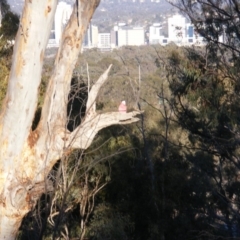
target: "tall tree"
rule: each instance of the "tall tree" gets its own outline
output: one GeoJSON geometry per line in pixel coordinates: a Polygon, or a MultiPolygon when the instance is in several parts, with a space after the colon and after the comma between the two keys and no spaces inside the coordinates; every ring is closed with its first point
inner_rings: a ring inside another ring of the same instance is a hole
{"type": "Polygon", "coordinates": [[[205,171],[203,165],[196,164],[199,160],[195,158],[194,163],[207,173],[205,174],[215,182],[215,186],[212,190],[212,198],[214,199],[215,211],[210,210],[211,215],[215,225],[219,224],[217,219],[221,216],[222,220],[221,230],[225,229],[225,234],[229,237],[234,237],[239,236],[239,224],[238,203],[239,193],[237,187],[240,183],[238,178],[240,167],[239,142],[239,73],[239,48],[240,40],[239,1],[235,0],[176,0],[173,4],[187,16],[195,26],[195,30],[206,39],[206,46],[202,47],[201,51],[191,48],[185,49],[183,57],[179,54],[173,52],[169,62],[171,89],[174,97],[175,113],[182,126],[189,131],[189,140],[202,151],[206,152],[212,156],[213,172],[209,166],[205,171]]]}
{"type": "Polygon", "coordinates": [[[95,105],[98,92],[106,80],[111,67],[111,65],[91,88],[86,106],[86,114],[80,125],[71,132],[67,130],[66,126],[68,122],[67,110],[68,96],[70,89],[72,73],[80,51],[83,38],[89,22],[100,0],[80,0],[74,6],[73,12],[63,33],[60,46],[55,60],[54,69],[49,81],[42,109],[41,116],[36,128],[32,128],[38,100],[38,91],[41,80],[41,74],[45,50],[48,40],[58,0],[36,0],[34,1],[25,1],[24,7],[14,47],[13,57],[7,92],[0,115],[0,143],[1,147],[0,156],[0,239],[14,239],[23,218],[35,204],[39,196],[51,187],[47,177],[49,172],[56,161],[75,148],[85,149],[90,145],[98,131],[113,124],[126,124],[138,121],[137,112],[131,112],[124,114],[113,112],[97,114],[95,105]]]}

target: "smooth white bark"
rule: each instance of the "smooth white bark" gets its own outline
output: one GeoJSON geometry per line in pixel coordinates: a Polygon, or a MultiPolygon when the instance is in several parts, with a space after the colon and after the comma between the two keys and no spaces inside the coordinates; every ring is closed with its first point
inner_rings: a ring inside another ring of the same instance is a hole
{"type": "Polygon", "coordinates": [[[37,104],[38,92],[38,88],[40,84],[43,61],[44,54],[53,20],[54,15],[57,3],[57,0],[37,0],[33,1],[26,1],[15,43],[12,64],[7,92],[0,119],[0,143],[1,147],[0,154],[0,239],[13,239],[24,215],[29,211],[29,204],[27,201],[27,183],[31,177],[25,173],[25,169],[30,171],[31,165],[27,165],[33,155],[33,151],[26,151],[25,154],[29,155],[29,159],[23,157],[28,137],[31,131],[31,127],[37,104]],[[45,26],[42,28],[39,26],[45,26]]]}

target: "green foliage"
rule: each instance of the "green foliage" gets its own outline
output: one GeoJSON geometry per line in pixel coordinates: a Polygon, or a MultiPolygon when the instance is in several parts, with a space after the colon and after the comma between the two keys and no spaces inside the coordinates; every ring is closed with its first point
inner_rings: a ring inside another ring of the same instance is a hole
{"type": "Polygon", "coordinates": [[[2,104],[2,103],[5,96],[6,95],[7,83],[9,72],[9,70],[5,64],[6,64],[6,62],[2,62],[0,59],[0,109],[2,104]]]}
{"type": "Polygon", "coordinates": [[[13,48],[6,45],[6,41],[2,39],[0,39],[0,108],[1,108],[3,100],[6,94],[8,80],[10,69],[11,59],[12,49],[13,48]]]}
{"type": "Polygon", "coordinates": [[[111,74],[115,74],[120,70],[121,66],[121,64],[116,59],[108,57],[106,57],[102,59],[97,63],[98,67],[102,68],[103,69],[107,69],[111,64],[113,65],[111,70],[111,74]]]}
{"type": "Polygon", "coordinates": [[[1,11],[3,15],[3,18],[1,23],[0,32],[0,108],[2,107],[2,103],[4,98],[6,94],[8,80],[10,68],[11,66],[11,58],[13,50],[13,48],[12,43],[7,40],[13,40],[16,34],[18,28],[19,22],[19,16],[11,12],[9,6],[5,0],[2,0],[0,3],[1,7],[1,11]]]}
{"type": "Polygon", "coordinates": [[[125,216],[120,213],[115,209],[109,205],[101,204],[96,207],[88,230],[89,232],[89,236],[91,236],[91,239],[96,240],[113,240],[111,239],[118,240],[125,240],[129,239],[128,234],[132,231],[133,227],[133,223],[130,220],[129,216],[125,216]]]}
{"type": "Polygon", "coordinates": [[[7,0],[0,0],[0,8],[1,14],[4,16],[8,11],[9,13],[10,7],[7,0]]]}
{"type": "Polygon", "coordinates": [[[18,29],[19,25],[19,16],[16,14],[10,11],[7,11],[2,20],[1,26],[0,29],[0,36],[1,36],[5,39],[9,40],[13,40],[14,39],[18,29]]]}
{"type": "MultiPolygon", "coordinates": [[[[194,24],[198,32],[204,36],[207,40],[206,45],[202,50],[198,48],[187,48],[182,50],[180,54],[173,53],[169,55],[168,64],[168,78],[172,95],[171,100],[175,115],[175,119],[183,129],[188,130],[188,138],[191,144],[191,153],[185,158],[192,164],[191,171],[201,179],[202,184],[196,186],[196,189],[203,189],[198,202],[204,208],[204,215],[197,219],[201,221],[198,229],[209,224],[213,227],[206,232],[223,237],[239,237],[239,231],[234,229],[239,229],[239,218],[237,213],[234,209],[232,200],[234,195],[237,199],[239,198],[237,174],[239,170],[239,143],[238,139],[239,123],[239,96],[238,92],[239,78],[236,70],[239,60],[239,40],[233,41],[233,36],[239,34],[239,26],[231,21],[238,12],[238,5],[236,1],[203,1],[198,6],[198,11],[195,3],[183,0],[179,7],[183,7],[185,14],[186,12],[194,24]],[[221,211],[221,224],[217,219],[219,215],[217,211],[221,211]],[[220,43],[219,38],[224,33],[224,41],[220,43]],[[232,186],[236,186],[234,194],[232,186]]],[[[203,239],[210,239],[210,235],[206,234],[203,239]]],[[[198,195],[198,191],[194,190],[194,194],[198,195]]],[[[238,209],[238,202],[235,207],[238,209]]]]}

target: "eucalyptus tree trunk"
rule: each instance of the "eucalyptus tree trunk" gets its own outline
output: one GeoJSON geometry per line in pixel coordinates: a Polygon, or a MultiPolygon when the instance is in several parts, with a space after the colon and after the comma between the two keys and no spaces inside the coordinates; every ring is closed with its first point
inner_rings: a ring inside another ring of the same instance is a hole
{"type": "Polygon", "coordinates": [[[72,132],[68,132],[66,128],[67,122],[67,105],[72,73],[81,49],[82,41],[89,22],[100,0],[79,0],[74,7],[72,15],[64,31],[54,65],[54,70],[49,80],[44,102],[40,121],[36,129],[31,131],[38,100],[38,91],[40,84],[45,49],[47,44],[58,0],[26,0],[14,48],[13,58],[7,91],[0,117],[0,235],[0,239],[15,239],[19,227],[23,218],[35,205],[36,201],[42,193],[46,191],[48,187],[47,176],[52,167],[69,149],[80,148],[85,149],[89,147],[98,131],[113,124],[127,124],[138,121],[137,112],[132,112],[124,114],[113,112],[97,114],[96,109],[96,96],[107,78],[111,65],[92,87],[89,93],[85,117],[81,124],[72,132]]]}

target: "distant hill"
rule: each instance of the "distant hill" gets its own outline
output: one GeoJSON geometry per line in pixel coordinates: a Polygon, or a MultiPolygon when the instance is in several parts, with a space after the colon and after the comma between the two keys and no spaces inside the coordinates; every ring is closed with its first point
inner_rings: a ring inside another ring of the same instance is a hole
{"type": "MultiPolygon", "coordinates": [[[[10,5],[13,12],[15,12],[19,14],[21,14],[24,2],[24,0],[8,0],[9,5],[10,5]]],[[[109,2],[115,3],[128,4],[133,0],[102,0],[100,5],[102,4],[111,3],[109,2]]],[[[168,0],[161,0],[159,4],[161,4],[164,8],[166,7],[168,8],[172,6],[166,1],[168,0]]],[[[76,1],[74,0],[61,0],[63,1],[72,4],[76,1]]],[[[145,0],[145,3],[151,3],[151,0],[145,0]]],[[[135,4],[139,4],[137,1],[135,4]]],[[[157,3],[152,3],[155,4],[157,3]]]]}
{"type": "MultiPolygon", "coordinates": [[[[20,15],[21,14],[24,3],[24,0],[8,0],[9,5],[11,6],[11,10],[16,13],[20,15]]],[[[76,0],[61,0],[68,3],[72,3],[76,0]]]]}

